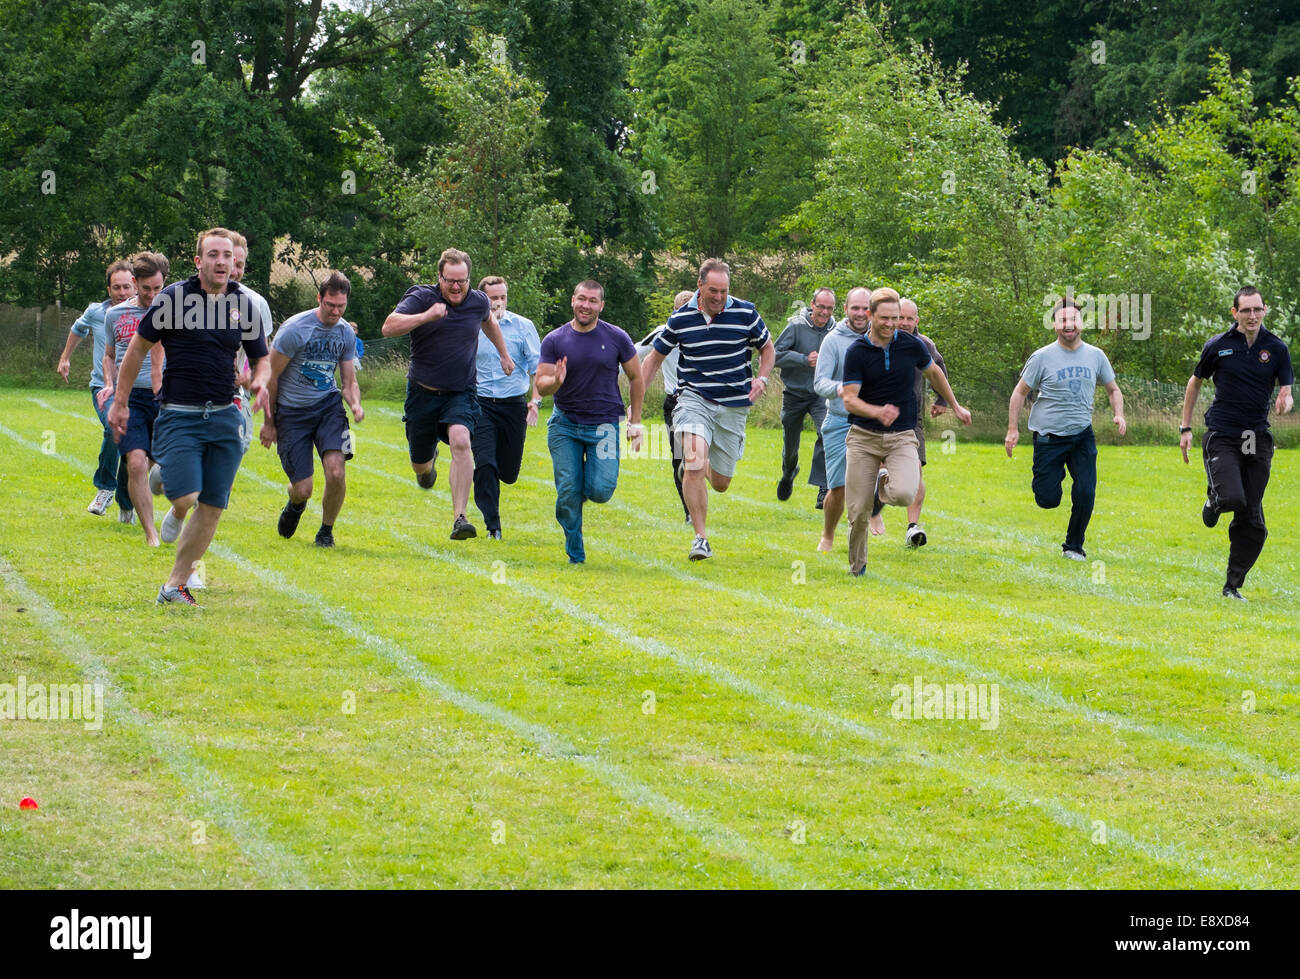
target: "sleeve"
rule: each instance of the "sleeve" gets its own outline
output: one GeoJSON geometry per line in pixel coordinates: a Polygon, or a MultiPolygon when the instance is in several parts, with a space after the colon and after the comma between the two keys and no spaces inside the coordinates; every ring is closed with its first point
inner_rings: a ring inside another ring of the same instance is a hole
{"type": "Polygon", "coordinates": [[[648,353],[654,341],[664,329],[663,324],[655,328],[640,341],[637,343],[638,351],[644,354],[648,353]]]}
{"type": "Polygon", "coordinates": [[[795,322],[792,318],[787,324],[780,335],[774,341],[776,353],[775,367],[778,369],[807,367],[807,357],[794,349],[795,322]]]}
{"type": "Polygon", "coordinates": [[[838,344],[831,341],[831,334],[828,334],[821,346],[818,359],[814,371],[813,387],[816,394],[824,398],[834,398],[838,396],[840,358],[838,344]]]}
{"type": "Polygon", "coordinates": [[[540,343],[538,332],[535,325],[531,320],[523,319],[523,323],[526,325],[523,331],[523,339],[525,351],[525,355],[518,367],[525,373],[530,375],[535,374],[539,363],[540,343]]]}
{"type": "Polygon", "coordinates": [[[637,357],[637,352],[635,344],[628,333],[621,329],[617,330],[616,342],[618,350],[618,357],[620,364],[637,357]]]}
{"type": "Polygon", "coordinates": [[[1100,384],[1104,386],[1111,384],[1115,381],[1115,373],[1113,367],[1104,351],[1098,350],[1098,358],[1097,377],[1100,384]]]}
{"type": "Polygon", "coordinates": [[[1283,344],[1281,353],[1278,358],[1277,373],[1277,378],[1280,385],[1285,386],[1294,384],[1294,379],[1293,366],[1289,349],[1283,344]]]}
{"type": "Polygon", "coordinates": [[[543,364],[554,365],[557,360],[556,343],[554,339],[555,333],[548,333],[541,341],[539,348],[539,366],[543,364]]]}
{"type": "MultiPolygon", "coordinates": [[[[949,376],[946,368],[946,364],[936,345],[927,337],[929,351],[933,360],[939,367],[946,379],[949,376]]],[[[945,399],[935,391],[936,397],[935,404],[940,406],[947,407],[947,403],[945,399]]],[[[930,385],[932,390],[934,385],[930,385]]]]}
{"type": "Polygon", "coordinates": [[[756,349],[760,349],[766,345],[771,339],[770,334],[761,316],[755,309],[754,321],[751,325],[751,345],[756,349]]]}
{"type": "Polygon", "coordinates": [[[250,362],[256,360],[267,357],[269,353],[265,337],[260,334],[251,338],[246,337],[241,341],[241,345],[250,362]]]}
{"type": "Polygon", "coordinates": [[[850,347],[845,356],[842,381],[844,385],[854,384],[861,385],[864,379],[865,354],[854,345],[850,347]]]}
{"type": "Polygon", "coordinates": [[[1216,371],[1218,366],[1214,343],[1220,338],[1216,335],[1206,342],[1202,350],[1200,358],[1193,371],[1194,376],[1203,379],[1211,379],[1216,371]]]}
{"type": "Polygon", "coordinates": [[[927,346],[914,336],[910,334],[908,334],[913,343],[915,355],[917,359],[916,364],[917,369],[924,371],[933,363],[933,359],[927,346]]]}
{"type": "MultiPolygon", "coordinates": [[[[169,311],[180,306],[181,302],[179,293],[171,293],[165,288],[146,311],[137,327],[137,333],[151,343],[159,341],[162,336],[162,327],[156,324],[156,320],[164,308],[169,311]]],[[[111,309],[105,313],[105,323],[108,330],[108,341],[113,344],[116,339],[110,320],[112,313],[111,309]]]]}
{"type": "Polygon", "coordinates": [[[301,348],[303,341],[303,332],[295,318],[285,322],[271,344],[272,349],[291,359],[296,355],[301,348]]]}
{"type": "Polygon", "coordinates": [[[429,309],[433,305],[432,296],[426,294],[424,287],[417,285],[409,288],[397,305],[393,312],[400,314],[406,314],[421,313],[429,309]]]}
{"type": "Polygon", "coordinates": [[[272,314],[267,300],[259,295],[259,302],[258,304],[262,314],[265,333],[264,336],[269,344],[275,331],[272,314]]]}
{"type": "Polygon", "coordinates": [[[1027,361],[1020,378],[1032,390],[1038,390],[1042,380],[1042,366],[1043,359],[1040,353],[1036,351],[1027,361]]]}
{"type": "MultiPolygon", "coordinates": [[[[95,311],[100,309],[100,303],[94,303],[87,307],[86,311],[74,322],[70,331],[83,338],[92,332],[95,315],[95,311]]],[[[100,316],[101,320],[103,314],[101,309],[100,316]]]]}
{"type": "Polygon", "coordinates": [[[666,356],[679,346],[680,342],[677,332],[673,324],[674,315],[668,319],[653,341],[654,349],[662,355],[666,356]]]}

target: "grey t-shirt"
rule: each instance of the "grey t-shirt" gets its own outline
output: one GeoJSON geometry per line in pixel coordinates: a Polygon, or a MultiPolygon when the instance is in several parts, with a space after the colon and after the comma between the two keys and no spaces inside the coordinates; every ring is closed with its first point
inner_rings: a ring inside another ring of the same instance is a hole
{"type": "Polygon", "coordinates": [[[278,379],[277,406],[294,408],[310,407],[332,392],[339,392],[335,380],[335,371],[339,363],[355,358],[356,335],[352,326],[342,319],[333,327],[327,327],[320,321],[315,308],[295,315],[284,322],[275,336],[272,349],[291,359],[278,379]]]}
{"type": "Polygon", "coordinates": [[[1034,352],[1030,357],[1020,377],[1031,390],[1039,391],[1039,395],[1030,411],[1029,428],[1035,433],[1065,436],[1078,434],[1091,425],[1095,388],[1098,383],[1106,385],[1114,381],[1114,372],[1104,352],[1091,344],[1081,343],[1075,350],[1068,350],[1055,341],[1034,352]]]}
{"type": "MultiPolygon", "coordinates": [[[[137,328],[147,309],[139,307],[134,297],[110,308],[105,315],[105,329],[115,346],[115,362],[119,370],[131,340],[135,335],[137,328]]],[[[134,389],[152,390],[152,347],[142,361],[133,386],[134,389]]]]}

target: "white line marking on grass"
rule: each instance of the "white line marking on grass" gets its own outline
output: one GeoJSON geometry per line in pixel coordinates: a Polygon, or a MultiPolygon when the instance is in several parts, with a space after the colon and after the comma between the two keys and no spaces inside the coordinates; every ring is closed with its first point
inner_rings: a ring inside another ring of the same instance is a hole
{"type": "MultiPolygon", "coordinates": [[[[887,745],[907,756],[914,764],[935,769],[974,784],[992,788],[1008,798],[1041,811],[1064,828],[1083,833],[1092,831],[1092,817],[1073,811],[1057,800],[1042,798],[1000,778],[970,770],[951,761],[943,762],[931,755],[919,756],[898,740],[831,711],[789,699],[750,680],[694,654],[685,653],[653,637],[643,637],[564,598],[520,580],[515,580],[512,588],[649,656],[663,659],[777,709],[877,745],[887,745]]],[[[1156,861],[1169,864],[1182,871],[1229,882],[1237,886],[1252,886],[1253,882],[1241,880],[1236,874],[1209,864],[1199,856],[1188,856],[1182,846],[1151,844],[1115,827],[1109,828],[1110,838],[1156,861]]],[[[491,578],[491,571],[386,527],[384,532],[415,551],[479,577],[491,578]]]]}
{"type": "MultiPolygon", "coordinates": [[[[274,843],[234,800],[235,793],[215,774],[194,757],[188,745],[161,725],[141,715],[114,681],[105,664],[51,603],[33,588],[4,557],[0,555],[0,577],[8,588],[35,616],[45,630],[57,643],[59,653],[79,667],[88,682],[103,685],[106,705],[123,705],[109,715],[126,722],[148,742],[151,750],[181,782],[199,813],[226,829],[240,849],[252,863],[254,870],[268,879],[276,888],[306,888],[312,886],[306,871],[297,857],[274,843]]],[[[14,439],[13,433],[5,429],[4,433],[14,439]]]]}
{"type": "Polygon", "coordinates": [[[763,875],[780,881],[787,886],[805,883],[791,867],[755,852],[751,843],[735,831],[709,821],[630,775],[623,767],[595,753],[583,751],[563,735],[455,687],[429,670],[422,661],[400,643],[367,631],[343,608],[295,585],[278,572],[261,567],[228,548],[215,542],[209,550],[295,601],[312,607],[328,624],[386,658],[400,673],[424,686],[441,699],[489,723],[504,728],[532,744],[547,757],[572,763],[593,775],[622,798],[688,831],[721,856],[737,856],[763,875]]]}

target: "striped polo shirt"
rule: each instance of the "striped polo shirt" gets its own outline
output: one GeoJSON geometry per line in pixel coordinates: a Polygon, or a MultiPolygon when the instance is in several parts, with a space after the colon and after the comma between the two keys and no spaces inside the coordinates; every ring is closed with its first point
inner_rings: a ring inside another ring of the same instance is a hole
{"type": "Polygon", "coordinates": [[[691,389],[703,398],[724,406],[749,407],[752,351],[763,348],[771,339],[766,326],[753,304],[729,296],[725,309],[710,321],[698,307],[698,291],[685,306],[669,318],[661,333],[653,341],[656,351],[665,356],[675,348],[681,349],[677,390],[691,389]]]}

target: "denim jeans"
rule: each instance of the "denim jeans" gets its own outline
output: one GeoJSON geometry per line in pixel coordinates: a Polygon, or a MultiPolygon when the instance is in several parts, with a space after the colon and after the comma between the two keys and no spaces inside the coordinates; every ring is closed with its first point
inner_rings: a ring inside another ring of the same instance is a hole
{"type": "Polygon", "coordinates": [[[548,425],[548,447],[552,456],[554,481],[557,493],[556,518],[565,533],[565,550],[571,562],[580,563],[586,559],[582,531],[582,508],[585,501],[603,503],[611,499],[617,483],[619,467],[620,431],[618,422],[589,425],[575,423],[566,416],[560,408],[554,407],[548,425]]]}
{"type": "Polygon", "coordinates": [[[130,499],[125,478],[118,480],[119,456],[117,446],[107,422],[107,413],[113,402],[113,397],[108,398],[103,408],[98,405],[98,397],[101,387],[90,387],[92,404],[103,428],[103,437],[100,449],[97,468],[92,479],[95,489],[115,491],[118,505],[125,510],[134,509],[130,499]]]}
{"type": "Polygon", "coordinates": [[[1032,486],[1037,505],[1045,510],[1060,506],[1064,478],[1067,470],[1072,478],[1071,509],[1064,548],[1082,553],[1086,531],[1092,515],[1095,501],[1097,452],[1092,426],[1072,436],[1034,435],[1033,472],[1032,486]]]}

